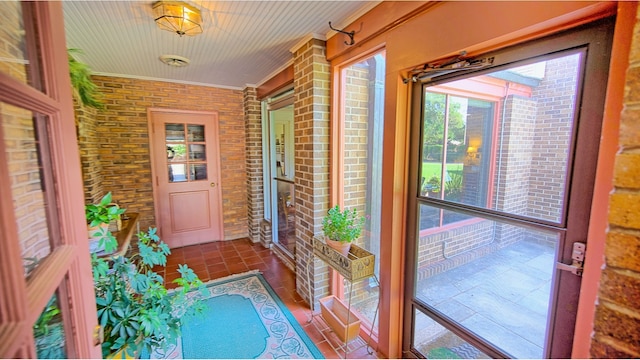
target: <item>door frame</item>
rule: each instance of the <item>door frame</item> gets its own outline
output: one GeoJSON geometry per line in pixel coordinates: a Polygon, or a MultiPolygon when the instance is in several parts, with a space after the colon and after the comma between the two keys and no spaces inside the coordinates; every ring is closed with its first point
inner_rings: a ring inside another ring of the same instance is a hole
{"type": "MultiPolygon", "coordinates": [[[[461,79],[495,70],[497,66],[570,49],[587,47],[582,78],[578,79],[577,102],[574,115],[576,127],[568,165],[572,181],[568,181],[566,189],[568,200],[566,214],[564,219],[567,235],[561,243],[557,262],[571,263],[571,245],[575,242],[587,242],[589,219],[593,196],[599,147],[592,144],[599,144],[602,126],[615,17],[609,17],[573,29],[521,44],[488,52],[480,57],[496,57],[496,62],[489,68],[460,75],[453,74],[441,76],[428,84],[436,84],[461,79]],[[573,209],[585,209],[587,218],[577,218],[573,209]],[[583,84],[587,75],[590,77],[588,87],[583,84]],[[574,229],[569,233],[568,228],[574,229]]],[[[412,347],[413,331],[413,308],[421,308],[414,300],[417,235],[412,229],[417,229],[417,186],[420,139],[420,124],[422,105],[422,83],[419,79],[411,91],[411,124],[412,132],[409,155],[410,160],[407,199],[407,245],[405,249],[405,290],[403,342],[403,354],[417,356],[412,347]]],[[[555,295],[557,289],[562,288],[573,293],[575,301],[570,303],[560,302],[555,298],[550,302],[551,307],[572,307],[577,310],[572,317],[550,312],[544,357],[557,358],[570,357],[571,353],[580,294],[580,281],[574,281],[573,274],[555,269],[556,275],[552,285],[555,295]],[[554,339],[561,339],[564,343],[559,347],[554,347],[554,339]],[[554,325],[566,322],[570,327],[559,329],[554,325]],[[551,336],[549,332],[559,331],[551,336]]],[[[435,320],[482,351],[494,356],[505,356],[478,342],[474,342],[470,335],[455,323],[445,326],[444,319],[435,320]]],[[[470,207],[439,204],[445,209],[475,212],[470,207]]]]}
{"type": "Polygon", "coordinates": [[[40,48],[28,42],[29,50],[36,50],[41,56],[41,61],[30,62],[41,64],[43,91],[38,90],[4,73],[0,73],[0,101],[48,116],[49,144],[52,171],[56,180],[46,186],[53,186],[52,194],[47,199],[56,201],[49,210],[56,212],[59,223],[53,236],[52,251],[40,264],[29,280],[25,279],[15,219],[9,175],[4,148],[4,140],[0,140],[0,213],[0,279],[2,283],[0,294],[0,357],[36,357],[32,328],[33,324],[52,295],[61,284],[63,290],[57,294],[62,306],[70,305],[65,323],[65,340],[68,345],[66,356],[80,358],[101,358],[101,347],[95,341],[94,333],[97,323],[95,300],[84,210],[84,197],[78,144],[76,136],[75,118],[69,72],[61,2],[35,2],[25,5],[34,11],[26,16],[27,20],[33,19],[39,37],[26,40],[39,42],[40,48]]]}
{"type": "MultiPolygon", "coordinates": [[[[154,142],[157,135],[155,132],[152,113],[160,113],[208,115],[217,120],[219,114],[215,111],[204,111],[175,109],[159,108],[151,107],[147,109],[149,141],[149,159],[151,167],[151,172],[154,206],[154,214],[156,226],[162,232],[162,221],[160,215],[160,197],[158,187],[158,170],[155,156],[157,149],[154,148],[154,142]]],[[[216,138],[214,152],[218,156],[214,169],[218,177],[217,185],[214,191],[218,192],[219,203],[211,205],[217,206],[218,217],[218,221],[220,225],[219,232],[220,240],[224,240],[224,225],[222,189],[222,182],[220,149],[219,126],[218,121],[212,121],[209,125],[213,127],[213,133],[216,138]]]]}

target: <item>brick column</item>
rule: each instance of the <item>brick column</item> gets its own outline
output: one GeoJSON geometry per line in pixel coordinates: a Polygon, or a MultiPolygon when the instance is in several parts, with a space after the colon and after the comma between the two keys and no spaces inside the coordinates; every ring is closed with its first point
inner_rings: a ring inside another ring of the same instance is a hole
{"type": "Polygon", "coordinates": [[[295,162],[296,208],[297,213],[296,236],[296,290],[308,303],[315,303],[320,297],[328,292],[328,268],[321,260],[313,260],[312,237],[322,234],[321,225],[322,219],[328,210],[329,202],[329,134],[330,68],[326,56],[326,45],[324,40],[312,39],[294,51],[294,79],[295,97],[294,108],[295,162]]]}
{"type": "Polygon", "coordinates": [[[86,204],[99,202],[105,193],[103,187],[102,168],[99,149],[100,139],[97,130],[97,110],[89,107],[84,106],[74,99],[74,107],[79,148],[80,152],[84,187],[85,201],[86,204]]]}
{"type": "Polygon", "coordinates": [[[640,152],[640,94],[637,90],[640,85],[640,53],[637,47],[639,42],[640,26],[639,16],[636,22],[626,79],[624,106],[621,116],[619,142],[620,150],[616,156],[613,184],[614,190],[610,198],[609,211],[609,225],[605,248],[605,266],[602,272],[594,323],[594,330],[590,353],[592,358],[640,358],[640,352],[640,152]]]}
{"type": "MultiPolygon", "coordinates": [[[[262,145],[262,135],[261,112],[260,102],[257,98],[256,89],[251,87],[246,87],[243,92],[243,99],[244,115],[246,134],[246,143],[245,147],[246,159],[247,189],[248,236],[253,243],[260,241],[260,223],[264,219],[263,178],[262,145]]],[[[269,247],[268,243],[263,242],[264,247],[269,247]]]]}

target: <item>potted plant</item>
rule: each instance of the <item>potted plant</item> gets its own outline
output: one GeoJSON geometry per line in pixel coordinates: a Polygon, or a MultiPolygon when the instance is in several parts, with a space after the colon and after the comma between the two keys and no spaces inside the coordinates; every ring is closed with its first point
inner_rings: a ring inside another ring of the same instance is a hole
{"type": "Polygon", "coordinates": [[[153,271],[154,266],[166,266],[166,256],[171,253],[169,247],[158,238],[155,228],[151,228],[145,233],[141,231],[138,235],[138,250],[130,257],[118,256],[108,259],[98,258],[96,254],[92,254],[92,260],[98,320],[104,331],[104,341],[102,345],[103,356],[107,357],[138,356],[144,351],[150,354],[153,349],[166,350],[175,342],[180,333],[180,325],[187,315],[197,313],[203,309],[204,304],[201,300],[206,288],[193,270],[184,265],[179,265],[178,271],[181,276],[173,281],[180,287],[172,291],[167,290],[160,275],[153,271]]]}
{"type": "Polygon", "coordinates": [[[356,209],[341,211],[339,205],[337,205],[328,211],[327,215],[323,218],[322,227],[325,236],[325,240],[328,245],[335,249],[343,255],[347,257],[352,242],[360,236],[365,222],[365,217],[358,215],[356,209]]]}
{"type": "Polygon", "coordinates": [[[439,197],[441,189],[441,183],[440,178],[434,175],[427,182],[426,187],[427,191],[430,196],[439,197]]]}
{"type": "Polygon", "coordinates": [[[120,215],[126,211],[112,203],[112,195],[109,191],[101,200],[98,204],[90,204],[85,206],[85,214],[88,227],[88,233],[90,244],[90,251],[93,253],[101,251],[111,252],[117,248],[117,244],[112,234],[108,228],[111,221],[119,219],[120,215]]]}

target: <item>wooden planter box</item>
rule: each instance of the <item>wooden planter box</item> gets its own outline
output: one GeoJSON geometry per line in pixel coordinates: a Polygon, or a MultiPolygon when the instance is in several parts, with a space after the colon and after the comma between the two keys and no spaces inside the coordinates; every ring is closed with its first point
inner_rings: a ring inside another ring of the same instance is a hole
{"type": "Polygon", "coordinates": [[[353,340],[358,336],[361,322],[358,316],[353,311],[349,311],[346,305],[333,295],[331,295],[319,300],[321,307],[321,314],[323,318],[328,325],[338,337],[338,338],[344,342],[348,342],[353,340]]]}
{"type": "Polygon", "coordinates": [[[324,261],[348,280],[353,282],[362,279],[370,277],[374,274],[375,256],[371,253],[357,246],[352,244],[348,256],[346,257],[326,244],[321,240],[314,238],[313,242],[314,250],[314,254],[324,261]]]}

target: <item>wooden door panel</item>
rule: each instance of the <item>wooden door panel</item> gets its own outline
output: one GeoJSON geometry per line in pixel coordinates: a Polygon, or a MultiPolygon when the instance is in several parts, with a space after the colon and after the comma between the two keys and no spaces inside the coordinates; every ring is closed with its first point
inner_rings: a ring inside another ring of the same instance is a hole
{"type": "Polygon", "coordinates": [[[172,221],[171,232],[174,233],[207,229],[211,227],[211,211],[208,199],[210,195],[208,191],[194,191],[190,192],[173,193],[169,194],[170,200],[171,217],[172,221]]]}

